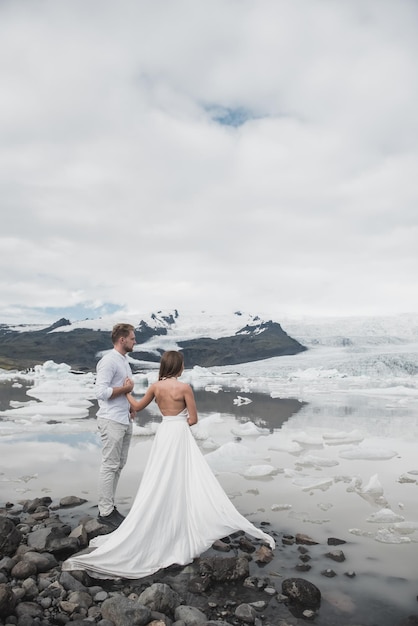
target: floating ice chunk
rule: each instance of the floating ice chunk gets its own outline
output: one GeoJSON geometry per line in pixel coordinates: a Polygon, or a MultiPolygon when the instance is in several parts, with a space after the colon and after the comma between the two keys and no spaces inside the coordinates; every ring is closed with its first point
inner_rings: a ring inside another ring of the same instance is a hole
{"type": "Polygon", "coordinates": [[[51,360],[47,360],[41,365],[35,365],[34,370],[35,376],[40,377],[60,378],[65,377],[70,374],[71,368],[68,364],[64,363],[58,364],[51,360]]]}
{"type": "Polygon", "coordinates": [[[21,417],[33,417],[36,415],[41,415],[56,418],[68,419],[75,418],[82,418],[87,416],[88,412],[86,408],[71,407],[64,403],[60,402],[52,405],[40,402],[27,405],[14,409],[6,410],[0,413],[3,417],[9,417],[15,419],[21,417]]]}
{"type": "Polygon", "coordinates": [[[246,470],[251,462],[257,459],[256,455],[250,449],[243,445],[235,442],[229,442],[222,445],[216,450],[207,454],[206,459],[213,471],[218,472],[238,472],[246,470]]]}
{"type": "Polygon", "coordinates": [[[240,424],[231,428],[231,433],[237,436],[252,436],[269,435],[269,430],[267,429],[258,427],[257,425],[250,421],[243,424],[240,424]]]}
{"type": "Polygon", "coordinates": [[[214,431],[213,424],[222,423],[223,419],[221,418],[220,413],[214,413],[200,420],[194,425],[192,429],[194,437],[198,440],[203,440],[209,438],[210,434],[214,431]]]}
{"type": "Polygon", "coordinates": [[[271,465],[253,465],[244,471],[243,475],[248,478],[249,477],[259,477],[266,476],[270,475],[275,472],[275,467],[271,465]]]}
{"type": "Polygon", "coordinates": [[[304,467],[330,467],[335,466],[340,464],[337,460],[324,458],[319,456],[311,455],[306,455],[297,461],[297,465],[304,467]]]}
{"type": "Polygon", "coordinates": [[[251,399],[240,396],[237,397],[237,398],[233,400],[233,404],[239,406],[246,405],[252,403],[252,401],[251,399]]]}
{"type": "Polygon", "coordinates": [[[364,437],[359,431],[355,430],[350,432],[324,433],[323,438],[327,445],[338,445],[352,443],[358,443],[363,441],[364,437]]]}
{"type": "Polygon", "coordinates": [[[418,480],[411,477],[413,476],[408,476],[408,474],[402,474],[396,481],[402,484],[403,483],[416,483],[417,481],[418,480]]]}
{"type": "Polygon", "coordinates": [[[403,535],[407,534],[411,534],[417,531],[418,529],[418,524],[417,522],[407,521],[401,521],[393,524],[390,528],[391,531],[397,532],[403,535]]]}
{"type": "Polygon", "coordinates": [[[292,436],[292,440],[306,447],[309,446],[323,447],[323,443],[322,438],[317,436],[308,434],[304,432],[292,436]]]}
{"type": "Polygon", "coordinates": [[[333,504],[331,503],[318,503],[317,505],[321,510],[326,511],[333,507],[333,504]]]}
{"type": "Polygon", "coordinates": [[[205,387],[205,391],[209,392],[216,393],[216,394],[223,390],[221,385],[212,384],[214,385],[208,385],[205,387]]]}
{"type": "Polygon", "coordinates": [[[205,439],[201,444],[201,448],[205,450],[209,450],[211,451],[215,450],[220,447],[218,446],[220,445],[211,438],[207,438],[209,439],[205,439]]]}
{"type": "Polygon", "coordinates": [[[411,543],[411,538],[409,537],[402,536],[388,529],[379,529],[375,536],[375,540],[382,543],[391,544],[411,543]]]}
{"type": "Polygon", "coordinates": [[[392,450],[380,448],[362,447],[358,446],[354,446],[350,448],[339,452],[339,455],[341,458],[353,460],[388,460],[398,455],[398,453],[392,450]]]}
{"type": "Polygon", "coordinates": [[[302,449],[300,444],[286,437],[279,433],[277,433],[269,437],[268,450],[283,452],[294,453],[299,453],[302,449]]]}
{"type": "Polygon", "coordinates": [[[320,478],[313,477],[309,476],[295,478],[291,483],[297,486],[302,488],[304,491],[308,491],[312,490],[317,489],[324,491],[331,487],[333,483],[333,479],[328,477],[320,478]]]}
{"type": "Polygon", "coordinates": [[[395,513],[389,508],[384,508],[379,511],[370,515],[366,520],[367,522],[372,523],[388,523],[401,522],[405,520],[404,517],[395,513]]]}
{"type": "Polygon", "coordinates": [[[361,529],[353,528],[348,530],[349,533],[354,535],[359,536],[365,537],[374,538],[374,533],[370,531],[366,531],[361,529]]]}
{"type": "Polygon", "coordinates": [[[292,509],[292,505],[290,504],[274,504],[271,506],[271,510],[274,511],[284,511],[292,509]]]}
{"type": "Polygon", "coordinates": [[[21,388],[24,386],[20,383],[16,382],[12,384],[12,387],[15,388],[21,388]]]}

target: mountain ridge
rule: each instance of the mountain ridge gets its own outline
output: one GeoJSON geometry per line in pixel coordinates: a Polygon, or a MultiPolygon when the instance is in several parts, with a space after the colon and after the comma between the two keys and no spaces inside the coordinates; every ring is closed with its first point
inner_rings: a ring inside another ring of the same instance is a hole
{"type": "Polygon", "coordinates": [[[157,363],[165,349],[181,349],[184,355],[186,367],[231,365],[301,352],[308,349],[284,331],[279,323],[272,320],[263,320],[258,316],[234,312],[231,316],[202,314],[182,317],[177,309],[167,313],[161,312],[121,319],[110,318],[95,320],[86,320],[72,323],[65,317],[48,326],[31,329],[29,325],[11,326],[0,323],[0,369],[29,369],[48,360],[68,363],[74,370],[93,371],[101,353],[111,348],[110,332],[113,324],[123,320],[132,323],[135,328],[137,344],[131,355],[131,363],[135,371],[139,371],[145,362],[157,363]]]}

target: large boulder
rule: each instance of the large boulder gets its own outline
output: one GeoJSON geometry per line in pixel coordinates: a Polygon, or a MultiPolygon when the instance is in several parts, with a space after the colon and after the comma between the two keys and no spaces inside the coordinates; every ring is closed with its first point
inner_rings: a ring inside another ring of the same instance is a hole
{"type": "Polygon", "coordinates": [[[22,534],[16,527],[12,520],[6,517],[2,516],[0,519],[0,554],[7,556],[12,556],[15,552],[20,543],[22,538],[22,534]]]}

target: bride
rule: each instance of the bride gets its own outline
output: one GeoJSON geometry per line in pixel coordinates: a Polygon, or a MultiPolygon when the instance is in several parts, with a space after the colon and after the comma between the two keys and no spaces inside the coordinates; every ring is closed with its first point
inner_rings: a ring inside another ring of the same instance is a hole
{"type": "Polygon", "coordinates": [[[120,526],[111,533],[97,537],[90,542],[90,546],[97,547],[94,551],[69,558],[63,565],[63,570],[85,570],[95,578],[119,578],[136,579],[150,575],[173,564],[185,565],[204,552],[216,541],[240,530],[264,541],[273,549],[276,543],[270,536],[257,528],[237,511],[217,480],[195,441],[189,427],[199,421],[192,387],[178,380],[184,369],[183,355],[176,351],[167,351],[161,358],[158,381],[150,386],[141,400],[137,401],[131,395],[127,396],[131,406],[136,411],[143,410],[154,398],[162,415],[162,421],[156,433],[144,473],[131,510],[120,526]]]}

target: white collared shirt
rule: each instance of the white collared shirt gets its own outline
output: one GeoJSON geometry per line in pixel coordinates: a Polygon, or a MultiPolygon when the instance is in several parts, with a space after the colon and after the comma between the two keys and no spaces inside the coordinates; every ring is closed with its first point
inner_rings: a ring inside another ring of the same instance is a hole
{"type": "Polygon", "coordinates": [[[124,382],[127,377],[132,378],[132,371],[129,364],[128,357],[119,353],[116,349],[112,349],[101,358],[97,365],[96,372],[97,370],[95,389],[96,396],[99,406],[97,417],[110,419],[123,424],[129,424],[129,403],[125,394],[111,399],[113,388],[123,386],[124,382]]]}

